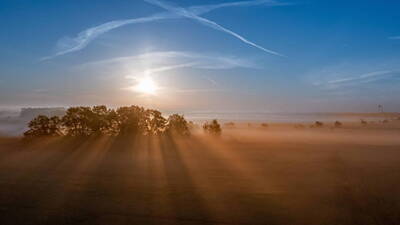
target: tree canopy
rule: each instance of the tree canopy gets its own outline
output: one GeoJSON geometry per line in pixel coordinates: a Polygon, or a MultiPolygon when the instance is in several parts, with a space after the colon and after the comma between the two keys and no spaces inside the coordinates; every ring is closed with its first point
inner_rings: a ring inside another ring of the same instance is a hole
{"type": "Polygon", "coordinates": [[[153,109],[146,109],[142,107],[136,106],[121,107],[116,109],[109,109],[105,105],[90,107],[72,107],[67,110],[65,115],[61,117],[55,116],[50,118],[43,115],[38,116],[28,123],[29,130],[24,133],[24,136],[30,137],[41,136],[87,136],[104,134],[111,135],[124,135],[128,134],[141,135],[160,135],[166,133],[172,133],[185,136],[190,135],[189,124],[186,120],[183,115],[173,114],[167,119],[163,117],[161,112],[153,109]]]}

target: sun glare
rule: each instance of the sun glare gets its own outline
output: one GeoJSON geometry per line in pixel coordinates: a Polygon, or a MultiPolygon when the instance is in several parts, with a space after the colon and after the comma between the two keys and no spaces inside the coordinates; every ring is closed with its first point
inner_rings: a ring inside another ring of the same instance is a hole
{"type": "Polygon", "coordinates": [[[157,91],[158,88],[155,82],[150,77],[146,77],[146,78],[141,79],[135,87],[134,90],[141,93],[151,95],[155,95],[157,91]]]}

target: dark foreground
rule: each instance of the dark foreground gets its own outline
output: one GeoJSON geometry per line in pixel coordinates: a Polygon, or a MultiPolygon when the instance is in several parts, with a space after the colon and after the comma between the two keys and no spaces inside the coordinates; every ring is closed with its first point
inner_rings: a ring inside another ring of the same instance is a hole
{"type": "Polygon", "coordinates": [[[249,224],[333,224],[385,224],[400,224],[400,146],[397,132],[390,132],[384,137],[371,133],[365,134],[359,133],[353,138],[348,137],[352,130],[341,133],[328,131],[303,134],[308,131],[270,132],[255,131],[242,136],[241,132],[233,132],[221,139],[216,139],[197,136],[185,140],[174,138],[104,138],[45,140],[23,143],[15,139],[0,139],[0,224],[108,224],[249,224]]]}

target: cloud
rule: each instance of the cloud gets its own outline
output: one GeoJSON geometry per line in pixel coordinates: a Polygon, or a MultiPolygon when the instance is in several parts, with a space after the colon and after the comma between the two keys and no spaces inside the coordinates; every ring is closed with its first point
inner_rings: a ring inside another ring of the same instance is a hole
{"type": "MultiPolygon", "coordinates": [[[[59,40],[56,47],[56,53],[52,55],[41,58],[42,61],[51,59],[55,57],[78,51],[84,49],[88,44],[99,36],[112,30],[126,25],[143,23],[152,22],[160,20],[171,19],[185,18],[186,16],[180,14],[168,12],[154,14],[150,16],[138,18],[123,20],[118,20],[112,21],[93,27],[87,29],[81,32],[75,37],[65,37],[59,40]]],[[[261,5],[277,6],[284,5],[289,5],[286,3],[280,3],[270,0],[256,0],[254,1],[243,1],[209,5],[195,6],[189,7],[187,11],[194,15],[199,15],[207,13],[214,10],[226,7],[233,7],[261,5]]],[[[224,31],[230,33],[241,40],[246,42],[247,40],[240,36],[228,30],[224,31]]],[[[224,30],[225,28],[221,27],[217,24],[214,24],[215,29],[224,30]]],[[[260,49],[264,49],[262,47],[258,46],[260,49]]]]}
{"type": "Polygon", "coordinates": [[[202,77],[209,82],[214,86],[218,85],[217,84],[217,82],[215,80],[208,77],[204,77],[206,76],[202,77]]]}
{"type": "Polygon", "coordinates": [[[240,40],[245,43],[261,50],[268,53],[279,56],[283,56],[283,55],[274,51],[265,48],[253,42],[252,42],[238,34],[220,25],[213,21],[201,17],[190,11],[180,7],[174,7],[164,1],[154,0],[144,0],[144,1],[154,5],[158,6],[178,15],[194,20],[204,25],[212,28],[226,33],[240,40]]]}
{"type": "Polygon", "coordinates": [[[395,40],[400,40],[400,36],[391,36],[393,37],[389,37],[388,39],[395,40]]]}
{"type": "Polygon", "coordinates": [[[230,56],[189,52],[175,51],[160,51],[156,52],[151,52],[137,55],[113,58],[94,62],[90,62],[80,65],[80,67],[99,67],[116,65],[120,66],[122,64],[126,68],[133,68],[137,73],[150,75],[151,74],[156,74],[168,71],[180,69],[184,68],[205,69],[217,70],[239,68],[251,68],[256,69],[261,68],[254,63],[248,60],[230,56]]]}
{"type": "Polygon", "coordinates": [[[354,86],[358,85],[371,83],[400,76],[400,71],[384,70],[382,71],[377,71],[360,75],[356,76],[352,76],[343,78],[330,80],[325,82],[314,83],[314,85],[319,86],[326,89],[335,89],[343,87],[354,86]]]}
{"type": "Polygon", "coordinates": [[[95,27],[93,27],[81,32],[74,38],[66,37],[58,41],[57,46],[57,51],[54,55],[50,56],[44,57],[40,60],[47,60],[58,56],[63,55],[77,51],[78,51],[86,47],[91,41],[95,39],[99,36],[114,29],[130,24],[136,24],[150,22],[163,19],[168,19],[177,18],[173,14],[161,13],[160,14],[156,14],[148,17],[144,17],[135,19],[124,20],[120,20],[108,22],[95,27]]]}
{"type": "Polygon", "coordinates": [[[261,5],[276,6],[293,5],[290,3],[281,3],[276,1],[270,0],[253,0],[251,1],[247,1],[231,2],[216,4],[211,5],[193,6],[188,8],[188,11],[192,12],[194,14],[199,15],[204,14],[217,9],[227,7],[237,7],[252,6],[261,5]]]}

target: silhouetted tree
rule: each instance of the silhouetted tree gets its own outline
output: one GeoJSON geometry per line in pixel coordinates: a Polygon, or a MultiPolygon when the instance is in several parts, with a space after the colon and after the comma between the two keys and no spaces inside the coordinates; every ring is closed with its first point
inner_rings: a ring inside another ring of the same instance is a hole
{"type": "Polygon", "coordinates": [[[178,114],[173,114],[168,117],[167,130],[168,133],[177,134],[177,135],[186,136],[190,135],[190,131],[189,128],[188,123],[185,119],[184,116],[182,116],[178,114]]]}
{"type": "Polygon", "coordinates": [[[103,105],[99,106],[94,106],[88,114],[88,124],[91,134],[100,134],[111,133],[112,127],[112,123],[113,121],[111,117],[111,112],[112,110],[107,109],[107,107],[103,105]]]}
{"type": "Polygon", "coordinates": [[[60,129],[61,125],[61,121],[59,117],[55,116],[48,118],[49,117],[43,115],[39,115],[31,121],[28,123],[29,130],[24,133],[24,136],[28,137],[47,136],[58,136],[62,134],[60,129]]]}
{"type": "Polygon", "coordinates": [[[209,134],[217,136],[221,135],[222,129],[221,131],[221,127],[217,120],[214,119],[211,123],[206,122],[203,126],[204,131],[209,134]]]}
{"type": "Polygon", "coordinates": [[[167,123],[167,120],[162,116],[161,112],[160,112],[156,110],[148,110],[146,111],[147,127],[147,134],[155,135],[159,135],[163,133],[165,131],[167,123]]]}
{"type": "Polygon", "coordinates": [[[67,135],[74,136],[87,136],[91,135],[93,131],[92,132],[93,125],[92,118],[93,114],[90,107],[72,107],[67,110],[66,114],[62,119],[62,123],[67,133],[67,135]]]}
{"type": "Polygon", "coordinates": [[[45,116],[40,116],[36,118],[29,123],[29,130],[25,132],[25,136],[61,135],[78,136],[86,136],[104,134],[114,135],[123,134],[148,135],[159,135],[167,131],[171,133],[182,135],[190,135],[189,124],[182,116],[175,114],[170,116],[167,121],[158,110],[147,109],[137,106],[121,107],[116,110],[109,109],[103,105],[91,107],[72,107],[68,109],[62,119],[55,117],[49,118],[45,116]]]}
{"type": "Polygon", "coordinates": [[[117,129],[118,133],[123,134],[145,134],[147,125],[146,116],[146,112],[144,108],[143,107],[135,106],[132,106],[128,107],[121,107],[116,110],[117,118],[116,125],[117,123],[117,129]]]}

